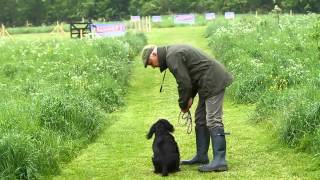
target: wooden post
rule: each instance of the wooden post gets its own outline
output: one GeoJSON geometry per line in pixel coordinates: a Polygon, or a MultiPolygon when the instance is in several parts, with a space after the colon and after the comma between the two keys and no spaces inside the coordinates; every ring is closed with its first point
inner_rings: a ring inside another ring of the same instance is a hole
{"type": "Polygon", "coordinates": [[[145,17],[142,17],[141,21],[142,19],[141,25],[143,33],[145,30],[145,17]]]}
{"type": "Polygon", "coordinates": [[[144,18],[145,17],[140,17],[140,31],[143,31],[144,29],[143,25],[145,24],[143,24],[144,18]]]}
{"type": "Polygon", "coordinates": [[[144,19],[144,27],[143,25],[144,31],[148,32],[148,16],[145,16],[144,19]]]}
{"type": "Polygon", "coordinates": [[[65,34],[64,27],[64,23],[60,23],[59,30],[62,34],[65,34]]]}
{"type": "Polygon", "coordinates": [[[141,24],[142,20],[140,18],[140,21],[138,23],[138,31],[141,31],[141,24]]]}
{"type": "Polygon", "coordinates": [[[150,15],[148,19],[149,25],[149,32],[151,32],[152,23],[151,25],[152,22],[151,21],[151,16],[150,15]]]}
{"type": "Polygon", "coordinates": [[[80,39],[84,38],[83,37],[83,32],[81,28],[80,30],[80,39]]]}
{"type": "Polygon", "coordinates": [[[57,20],[56,25],[52,31],[51,34],[56,33],[65,34],[64,27],[63,23],[59,24],[59,20],[58,22],[57,20]]]}
{"type": "Polygon", "coordinates": [[[292,8],[290,11],[290,14],[292,17],[293,13],[292,8]]]}
{"type": "Polygon", "coordinates": [[[0,36],[5,36],[5,29],[3,24],[1,25],[0,36]]]}
{"type": "Polygon", "coordinates": [[[150,32],[149,29],[149,16],[146,16],[146,31],[149,32],[150,32]]]}
{"type": "Polygon", "coordinates": [[[258,11],[256,9],[256,17],[258,17],[258,11]]]}
{"type": "Polygon", "coordinates": [[[5,28],[3,24],[2,23],[1,28],[0,36],[5,36],[5,28]]]}
{"type": "Polygon", "coordinates": [[[138,22],[134,21],[134,30],[137,31],[137,23],[138,22]]]}
{"type": "Polygon", "coordinates": [[[0,36],[1,37],[5,37],[6,36],[10,38],[11,39],[13,38],[11,36],[5,28],[6,27],[2,24],[1,23],[0,36]]]}
{"type": "Polygon", "coordinates": [[[0,37],[3,36],[4,36],[4,25],[2,23],[0,33],[0,37]]]}
{"type": "Polygon", "coordinates": [[[2,36],[5,36],[9,34],[7,32],[4,25],[2,24],[1,30],[2,28],[2,36]]]}

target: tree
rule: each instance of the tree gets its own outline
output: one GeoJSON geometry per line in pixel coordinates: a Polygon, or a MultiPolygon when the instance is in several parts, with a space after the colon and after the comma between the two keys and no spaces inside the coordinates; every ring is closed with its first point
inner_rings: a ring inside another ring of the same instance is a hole
{"type": "Polygon", "coordinates": [[[0,5],[1,9],[0,14],[0,23],[17,26],[18,25],[24,25],[27,20],[34,25],[39,25],[43,23],[47,23],[50,24],[56,21],[70,21],[81,20],[82,18],[93,19],[104,18],[107,20],[121,20],[126,18],[130,15],[162,15],[174,13],[198,13],[209,12],[222,13],[226,11],[234,11],[237,13],[246,13],[252,11],[258,10],[267,12],[273,9],[274,5],[277,4],[285,11],[293,10],[298,13],[313,12],[320,12],[320,0],[172,0],[90,0],[9,0],[0,0],[0,5]]]}
{"type": "Polygon", "coordinates": [[[18,15],[17,8],[17,3],[16,1],[0,0],[0,5],[1,9],[0,14],[0,23],[14,25],[16,25],[16,20],[14,19],[20,19],[20,17],[16,17],[17,13],[18,15]]]}

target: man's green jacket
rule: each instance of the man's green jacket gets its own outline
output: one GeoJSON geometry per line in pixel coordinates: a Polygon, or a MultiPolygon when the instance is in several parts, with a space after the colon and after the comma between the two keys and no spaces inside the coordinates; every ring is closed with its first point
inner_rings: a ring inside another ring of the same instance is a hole
{"type": "Polygon", "coordinates": [[[231,84],[233,80],[233,76],[228,72],[222,64],[215,60],[211,58],[206,54],[200,50],[188,45],[168,45],[170,46],[159,47],[157,48],[158,56],[159,56],[160,70],[161,72],[168,68],[175,78],[178,85],[179,99],[179,105],[181,109],[187,109],[188,101],[192,96],[193,99],[198,92],[200,98],[206,99],[216,95],[227,87],[231,84]]]}

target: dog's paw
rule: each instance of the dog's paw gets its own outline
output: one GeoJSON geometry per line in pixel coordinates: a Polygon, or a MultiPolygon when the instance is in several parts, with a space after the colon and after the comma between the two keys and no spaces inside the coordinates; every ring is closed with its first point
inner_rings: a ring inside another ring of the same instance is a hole
{"type": "Polygon", "coordinates": [[[160,174],[163,176],[168,176],[168,172],[164,173],[160,174]]]}
{"type": "Polygon", "coordinates": [[[153,173],[158,174],[161,172],[154,170],[153,173]]]}

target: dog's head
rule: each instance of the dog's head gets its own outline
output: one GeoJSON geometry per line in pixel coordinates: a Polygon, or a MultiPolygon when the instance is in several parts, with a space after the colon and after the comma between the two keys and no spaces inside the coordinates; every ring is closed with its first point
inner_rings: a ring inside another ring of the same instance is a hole
{"type": "Polygon", "coordinates": [[[162,133],[169,132],[173,132],[174,130],[174,129],[173,125],[170,124],[168,120],[164,119],[159,119],[157,122],[152,125],[149,131],[149,132],[146,137],[148,138],[146,139],[150,139],[153,135],[154,133],[159,132],[164,132],[162,133]]]}

